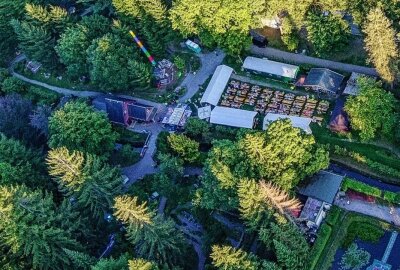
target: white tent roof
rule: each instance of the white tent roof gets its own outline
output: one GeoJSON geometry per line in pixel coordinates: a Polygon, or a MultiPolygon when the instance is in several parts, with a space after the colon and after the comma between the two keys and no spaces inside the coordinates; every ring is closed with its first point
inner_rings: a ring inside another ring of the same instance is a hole
{"type": "Polygon", "coordinates": [[[225,65],[221,65],[216,68],[216,69],[207,87],[205,92],[202,97],[201,102],[202,103],[208,103],[215,106],[217,105],[222,94],[226,86],[233,71],[233,69],[225,65]]]}
{"type": "Polygon", "coordinates": [[[264,131],[269,124],[270,123],[279,119],[290,119],[293,127],[295,127],[299,128],[303,130],[308,134],[311,134],[312,132],[310,128],[311,118],[302,117],[286,115],[277,114],[271,113],[267,113],[264,119],[263,124],[264,131]]]}
{"type": "Polygon", "coordinates": [[[295,79],[299,68],[298,66],[287,64],[259,58],[248,56],[245,60],[243,66],[244,69],[276,75],[293,79],[295,79]]]}
{"type": "Polygon", "coordinates": [[[248,128],[253,128],[254,123],[254,119],[258,112],[237,109],[225,107],[217,107],[212,110],[211,114],[210,123],[223,125],[235,127],[248,128]]]}
{"type": "Polygon", "coordinates": [[[199,108],[198,109],[198,115],[199,119],[205,119],[210,117],[211,113],[211,106],[207,106],[199,108]]]}

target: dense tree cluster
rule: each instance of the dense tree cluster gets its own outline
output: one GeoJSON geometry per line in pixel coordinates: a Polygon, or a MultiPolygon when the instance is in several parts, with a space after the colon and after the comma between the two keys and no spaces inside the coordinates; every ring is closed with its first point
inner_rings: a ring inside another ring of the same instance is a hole
{"type": "Polygon", "coordinates": [[[106,115],[95,111],[92,107],[83,102],[78,101],[76,102],[69,102],[62,108],[54,113],[49,120],[49,131],[50,135],[49,144],[50,148],[55,148],[64,146],[71,150],[77,150],[89,153],[101,155],[108,155],[113,148],[118,135],[115,131],[113,131],[110,123],[108,120],[106,115]]]}
{"type": "Polygon", "coordinates": [[[360,77],[358,81],[360,92],[358,96],[349,98],[346,103],[345,108],[349,115],[351,120],[351,124],[354,129],[359,132],[362,140],[372,140],[380,134],[384,137],[391,139],[395,136],[395,131],[398,127],[399,117],[399,111],[398,102],[391,92],[390,93],[382,89],[380,83],[376,82],[372,79],[360,77]]]}

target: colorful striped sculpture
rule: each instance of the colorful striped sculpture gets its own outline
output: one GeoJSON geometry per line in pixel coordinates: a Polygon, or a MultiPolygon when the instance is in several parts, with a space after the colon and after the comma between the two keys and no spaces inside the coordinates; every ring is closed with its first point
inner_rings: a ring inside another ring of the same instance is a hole
{"type": "Polygon", "coordinates": [[[147,57],[153,66],[157,66],[155,65],[157,64],[153,57],[147,50],[142,43],[137,37],[133,31],[129,31],[134,40],[143,52],[147,57]]]}

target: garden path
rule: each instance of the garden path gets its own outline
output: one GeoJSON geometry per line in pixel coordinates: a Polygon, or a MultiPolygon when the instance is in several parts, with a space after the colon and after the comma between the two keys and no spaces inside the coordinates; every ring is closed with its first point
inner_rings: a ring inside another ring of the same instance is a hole
{"type": "Polygon", "coordinates": [[[349,211],[357,212],[362,214],[378,218],[387,222],[395,225],[400,227],[400,207],[391,207],[387,206],[355,199],[352,199],[346,196],[345,198],[336,198],[334,204],[340,207],[349,211]],[[347,204],[348,200],[351,203],[347,204]]]}

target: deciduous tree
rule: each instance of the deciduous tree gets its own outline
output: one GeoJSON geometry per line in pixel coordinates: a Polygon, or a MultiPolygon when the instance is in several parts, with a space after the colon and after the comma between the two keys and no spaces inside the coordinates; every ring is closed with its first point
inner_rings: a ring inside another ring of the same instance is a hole
{"type": "Polygon", "coordinates": [[[49,119],[49,131],[50,135],[49,144],[51,148],[63,147],[63,146],[71,150],[77,150],[88,153],[107,156],[113,150],[118,134],[112,130],[111,124],[104,113],[97,112],[92,107],[81,101],[72,101],[74,102],[69,102],[62,108],[56,111],[49,119]]]}
{"type": "Polygon", "coordinates": [[[319,10],[313,10],[307,17],[307,30],[309,39],[313,45],[316,53],[320,56],[339,51],[343,49],[348,42],[350,38],[350,28],[347,22],[338,16],[331,13],[327,15],[319,10]]]}
{"type": "Polygon", "coordinates": [[[67,29],[61,36],[55,49],[57,53],[60,58],[60,62],[66,65],[69,76],[76,78],[80,76],[86,75],[88,71],[86,61],[86,51],[90,44],[90,40],[88,38],[88,34],[89,30],[85,27],[80,25],[67,29]]]}
{"type": "Polygon", "coordinates": [[[168,142],[172,150],[180,157],[185,161],[191,163],[195,162],[199,157],[200,154],[199,149],[199,143],[193,140],[182,134],[176,135],[177,134],[172,134],[168,136],[168,142]]]}
{"type": "Polygon", "coordinates": [[[348,99],[345,105],[345,110],[349,113],[352,128],[360,132],[361,139],[365,141],[375,138],[379,133],[388,138],[392,138],[394,128],[398,120],[397,101],[392,94],[382,89],[380,84],[371,79],[361,77],[357,82],[360,91],[358,96],[348,98],[348,99]]]}
{"type": "Polygon", "coordinates": [[[342,258],[340,263],[342,267],[342,269],[348,270],[350,269],[354,270],[358,270],[362,268],[367,265],[370,259],[371,255],[366,251],[364,249],[358,248],[357,244],[353,243],[346,251],[342,258]]]}
{"type": "Polygon", "coordinates": [[[108,91],[125,91],[133,88],[134,87],[140,87],[144,88],[149,87],[151,79],[150,67],[139,60],[137,55],[134,51],[134,46],[125,46],[118,36],[110,34],[107,34],[101,38],[94,40],[92,44],[87,50],[90,76],[92,81],[101,88],[108,91]]]}
{"type": "Polygon", "coordinates": [[[257,27],[260,23],[260,15],[264,8],[264,1],[223,0],[215,1],[208,1],[195,2],[187,0],[174,1],[170,12],[170,16],[172,23],[172,27],[180,32],[183,36],[187,37],[191,35],[198,35],[206,46],[212,46],[215,44],[225,49],[229,54],[238,55],[244,49],[250,45],[250,39],[248,35],[249,29],[257,27]]]}

